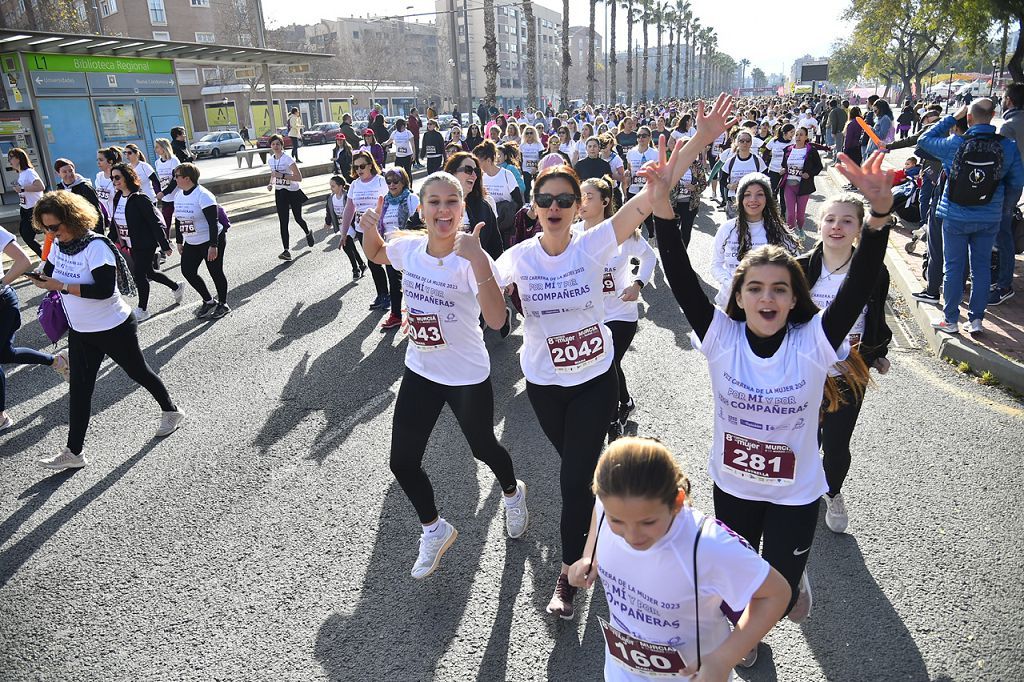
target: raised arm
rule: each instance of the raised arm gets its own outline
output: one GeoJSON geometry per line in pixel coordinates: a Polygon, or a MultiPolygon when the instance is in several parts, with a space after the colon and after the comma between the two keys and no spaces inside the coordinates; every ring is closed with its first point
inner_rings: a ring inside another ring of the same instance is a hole
{"type": "Polygon", "coordinates": [[[876,150],[860,168],[846,154],[840,154],[835,168],[860,190],[870,204],[872,214],[882,214],[884,217],[869,216],[862,231],[860,243],[855,252],[848,272],[833,301],[824,312],[822,323],[826,335],[833,348],[839,348],[855,323],[861,311],[867,303],[882,268],[891,222],[890,214],[893,204],[891,190],[893,171],[883,171],[881,167],[885,156],[876,150]]]}

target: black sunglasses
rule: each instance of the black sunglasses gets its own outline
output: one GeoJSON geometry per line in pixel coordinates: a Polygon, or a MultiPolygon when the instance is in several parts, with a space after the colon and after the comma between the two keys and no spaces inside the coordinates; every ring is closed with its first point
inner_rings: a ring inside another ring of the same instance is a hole
{"type": "Polygon", "coordinates": [[[111,177],[112,180],[119,180],[123,179],[123,176],[121,175],[116,175],[112,174],[111,177]]]}
{"type": "Polygon", "coordinates": [[[534,201],[538,207],[547,209],[551,207],[552,203],[556,202],[559,208],[568,209],[572,207],[576,201],[575,195],[570,193],[563,193],[558,195],[546,194],[535,194],[534,201]]]}
{"type": "Polygon", "coordinates": [[[455,171],[458,173],[477,175],[478,171],[476,167],[472,165],[467,165],[459,168],[455,171]]]}
{"type": "Polygon", "coordinates": [[[352,166],[353,170],[357,171],[357,172],[365,168],[369,168],[369,164],[353,164],[352,166]]]}
{"type": "Polygon", "coordinates": [[[56,232],[60,227],[62,223],[59,222],[54,224],[50,224],[43,222],[42,224],[44,228],[48,231],[52,232],[56,232]]]}
{"type": "Polygon", "coordinates": [[[648,138],[652,136],[649,134],[641,133],[636,137],[641,138],[648,138]]]}

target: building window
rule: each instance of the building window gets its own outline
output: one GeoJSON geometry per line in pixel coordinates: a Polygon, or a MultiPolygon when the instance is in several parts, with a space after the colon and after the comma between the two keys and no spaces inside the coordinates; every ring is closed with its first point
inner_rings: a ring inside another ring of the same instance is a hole
{"type": "Polygon", "coordinates": [[[157,26],[163,26],[167,25],[167,20],[164,0],[148,0],[149,13],[151,24],[157,26]]]}
{"type": "Polygon", "coordinates": [[[203,68],[202,71],[203,77],[203,81],[208,84],[220,80],[222,76],[220,69],[216,68],[203,68]]]}
{"type": "Polygon", "coordinates": [[[78,19],[82,22],[87,22],[88,18],[87,11],[85,5],[84,0],[76,0],[74,6],[74,10],[78,19]]]}
{"type": "Polygon", "coordinates": [[[152,34],[154,40],[166,41],[170,41],[170,33],[167,31],[153,31],[152,34]]]}
{"type": "Polygon", "coordinates": [[[215,34],[212,32],[196,32],[195,35],[196,42],[201,43],[215,43],[215,34]]]}
{"type": "Polygon", "coordinates": [[[210,0],[191,0],[191,6],[195,7],[210,8],[210,0]]]}
{"type": "Polygon", "coordinates": [[[101,17],[105,18],[117,12],[117,7],[116,0],[99,0],[99,9],[101,17]]]}
{"type": "Polygon", "coordinates": [[[360,32],[358,31],[352,31],[353,39],[359,39],[360,35],[360,32]]]}
{"type": "Polygon", "coordinates": [[[198,68],[178,68],[176,72],[178,84],[183,86],[188,85],[199,85],[198,68]]]}

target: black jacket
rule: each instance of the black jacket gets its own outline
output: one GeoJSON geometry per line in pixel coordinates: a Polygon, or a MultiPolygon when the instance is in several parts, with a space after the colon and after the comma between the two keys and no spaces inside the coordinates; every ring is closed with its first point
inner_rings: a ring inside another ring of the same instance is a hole
{"type": "MultiPolygon", "coordinates": [[[[798,192],[798,196],[813,194],[815,190],[815,183],[814,178],[821,173],[824,167],[819,154],[816,148],[808,142],[806,146],[807,153],[805,159],[803,169],[810,177],[801,179],[798,192]]],[[[790,153],[795,147],[791,146],[786,148],[783,159],[783,169],[787,168],[787,164],[790,153]]]]}
{"type": "MultiPolygon", "coordinates": [[[[141,192],[137,192],[128,196],[125,208],[125,219],[132,250],[151,251],[159,247],[165,251],[170,250],[170,246],[164,231],[164,226],[157,216],[155,207],[147,196],[141,192]]],[[[112,222],[108,237],[111,241],[118,242],[119,238],[117,227],[112,222]]],[[[113,204],[115,208],[120,201],[125,200],[119,190],[114,197],[113,204]]]]}
{"type": "MultiPolygon", "coordinates": [[[[858,350],[868,367],[878,358],[886,357],[893,333],[886,323],[885,307],[890,281],[890,276],[887,268],[883,266],[868,301],[865,317],[865,330],[858,350]]],[[[818,243],[812,250],[798,257],[798,261],[806,276],[809,284],[812,288],[821,273],[823,260],[821,243],[818,243]]]]}
{"type": "Polygon", "coordinates": [[[497,260],[504,251],[501,235],[498,228],[497,217],[489,205],[483,197],[470,197],[465,200],[468,221],[471,228],[480,222],[484,222],[485,226],[481,232],[480,237],[482,248],[490,255],[493,260],[497,260]]]}
{"type": "Polygon", "coordinates": [[[97,194],[88,180],[78,174],[75,183],[70,186],[66,186],[62,181],[57,184],[57,189],[63,189],[76,194],[86,199],[96,210],[99,215],[99,218],[94,230],[102,233],[104,224],[103,214],[97,194]]]}
{"type": "Polygon", "coordinates": [[[353,154],[349,148],[345,147],[341,147],[336,150],[333,161],[333,167],[335,172],[347,181],[351,179],[351,166],[353,154]]]}
{"type": "Polygon", "coordinates": [[[195,158],[188,149],[186,142],[182,140],[174,139],[171,143],[173,154],[178,158],[179,162],[184,163],[193,162],[195,158]]]}
{"type": "Polygon", "coordinates": [[[604,159],[598,158],[593,159],[586,157],[577,161],[574,169],[581,181],[593,178],[602,178],[606,175],[612,175],[610,163],[604,159]]]}
{"type": "Polygon", "coordinates": [[[445,145],[444,139],[441,133],[435,130],[433,131],[428,130],[423,135],[420,147],[420,158],[427,158],[429,156],[435,157],[439,155],[443,157],[445,145]]]}

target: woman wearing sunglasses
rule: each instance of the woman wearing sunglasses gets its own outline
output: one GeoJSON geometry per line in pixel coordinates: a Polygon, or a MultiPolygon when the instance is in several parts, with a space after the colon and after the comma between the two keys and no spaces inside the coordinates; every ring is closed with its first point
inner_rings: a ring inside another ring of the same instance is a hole
{"type": "Polygon", "coordinates": [[[148,163],[145,155],[138,146],[133,143],[125,145],[124,153],[125,159],[131,166],[139,180],[141,191],[150,199],[151,203],[155,203],[157,194],[160,190],[160,179],[153,166],[148,163]]]}
{"type": "Polygon", "coordinates": [[[434,119],[428,119],[426,125],[426,131],[423,136],[420,148],[420,152],[422,156],[426,161],[426,166],[428,174],[435,172],[440,169],[444,161],[444,152],[445,142],[443,137],[438,128],[438,122],[434,119]]]}
{"type": "Polygon", "coordinates": [[[112,213],[112,201],[115,190],[110,175],[111,166],[123,160],[121,149],[114,146],[97,150],[97,163],[98,171],[95,177],[94,188],[100,203],[104,226],[108,226],[112,213]]]}
{"type": "Polygon", "coordinates": [[[523,128],[523,143],[519,146],[522,157],[522,168],[525,185],[524,198],[530,198],[533,181],[537,174],[538,163],[544,151],[544,146],[540,141],[536,127],[529,125],[523,128]]]}
{"type": "Polygon", "coordinates": [[[505,251],[497,223],[497,208],[493,198],[488,194],[483,184],[479,161],[469,152],[458,152],[450,157],[446,163],[444,170],[458,179],[462,183],[465,207],[461,219],[462,230],[468,231],[478,223],[485,223],[480,235],[481,246],[495,260],[505,251]]]}
{"type": "MultiPolygon", "coordinates": [[[[388,193],[384,198],[377,232],[385,239],[396,231],[405,229],[410,217],[414,216],[419,205],[419,197],[410,191],[410,178],[404,168],[396,166],[387,169],[384,174],[385,182],[388,188],[388,193]]],[[[388,283],[388,299],[390,307],[390,313],[381,326],[381,332],[399,327],[402,322],[401,312],[402,308],[402,274],[389,264],[384,266],[388,283]]]]}
{"type": "MultiPolygon", "coordinates": [[[[586,231],[572,229],[581,200],[581,187],[573,170],[559,165],[540,173],[535,186],[534,207],[543,232],[509,249],[497,262],[502,285],[517,284],[524,311],[524,340],[520,360],[527,383],[527,393],[542,429],[560,456],[561,518],[561,569],[547,611],[564,619],[574,618],[574,589],[567,580],[568,567],[581,558],[594,500],[589,486],[606,435],[605,427],[616,413],[618,392],[612,336],[604,322],[603,281],[606,264],[650,214],[657,196],[645,189],[629,201],[612,218],[586,231]]],[[[638,175],[663,174],[674,185],[705,144],[699,137],[684,148],[679,144],[668,162],[663,144],[648,167],[635,169],[638,175]]],[[[712,115],[724,120],[731,101],[723,95],[712,115]]],[[[663,183],[654,183],[655,192],[666,191],[663,183]]],[[[709,116],[708,130],[715,128],[709,116]]]]}
{"type": "Polygon", "coordinates": [[[290,246],[289,211],[305,234],[306,244],[311,248],[315,242],[314,237],[302,215],[302,207],[307,198],[300,186],[302,176],[294,159],[284,151],[283,136],[275,134],[270,137],[271,156],[267,159],[271,170],[268,191],[274,191],[276,208],[283,250],[278,259],[292,261],[290,246]]]}
{"type": "MultiPolygon", "coordinates": [[[[644,186],[645,179],[639,172],[640,168],[645,164],[656,159],[658,152],[657,148],[652,146],[652,134],[650,128],[646,126],[641,126],[636,134],[637,144],[626,155],[626,163],[627,167],[625,184],[628,188],[626,195],[627,201],[638,194],[644,186]]],[[[647,236],[652,239],[654,230],[653,217],[648,215],[644,223],[647,228],[647,236]]]]}
{"type": "Polygon", "coordinates": [[[155,281],[171,289],[176,305],[180,303],[185,292],[183,284],[172,280],[162,273],[154,270],[154,258],[158,252],[168,256],[172,252],[162,224],[150,200],[141,190],[139,178],[130,164],[122,162],[114,165],[110,171],[115,190],[113,202],[114,207],[109,238],[122,246],[131,256],[130,264],[138,293],[138,305],[133,312],[139,322],[149,319],[148,306],[150,291],[149,281],[155,281]]]}
{"type": "Polygon", "coordinates": [[[358,150],[362,151],[366,151],[370,153],[378,168],[384,166],[386,159],[386,152],[383,146],[378,142],[375,134],[372,129],[367,128],[363,133],[363,143],[358,150]]]}
{"type": "MultiPolygon", "coordinates": [[[[360,220],[362,214],[376,205],[378,198],[388,195],[388,185],[380,174],[380,169],[370,151],[361,149],[353,155],[352,168],[353,178],[348,190],[348,198],[341,223],[343,232],[342,239],[342,249],[347,248],[347,240],[351,238],[362,244],[363,236],[360,220]]],[[[376,292],[376,297],[369,307],[370,310],[387,310],[390,306],[386,273],[380,265],[370,261],[369,265],[376,292]]]]}
{"type": "Polygon", "coordinates": [[[33,218],[37,230],[51,232],[55,238],[43,268],[43,277],[31,281],[40,289],[62,292],[62,304],[69,324],[68,349],[70,368],[70,412],[67,444],[58,455],[38,461],[44,468],[57,471],[83,467],[89,462],[83,452],[85,437],[91,414],[91,400],[97,376],[104,357],[108,356],[124,370],[132,380],[147,389],[160,405],[161,416],[155,437],[164,437],[174,432],[185,418],[171,399],[164,384],[148,364],[139,345],[136,320],[123,296],[134,295],[134,285],[125,260],[110,241],[92,231],[97,221],[96,211],[84,198],[70,192],[57,191],[45,194],[35,206],[33,218]]]}

